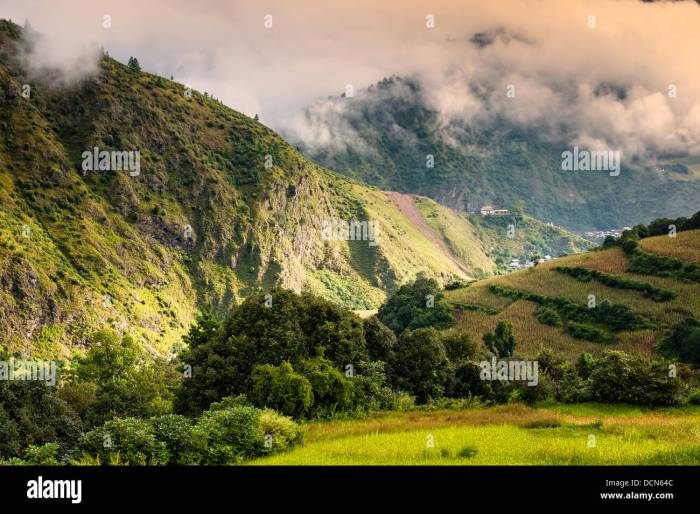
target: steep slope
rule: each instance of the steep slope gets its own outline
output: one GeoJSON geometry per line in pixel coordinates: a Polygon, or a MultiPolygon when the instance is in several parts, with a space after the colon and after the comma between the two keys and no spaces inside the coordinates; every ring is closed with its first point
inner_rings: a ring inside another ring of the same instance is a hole
{"type": "Polygon", "coordinates": [[[461,269],[467,274],[469,271],[452,252],[441,237],[427,224],[421,213],[416,206],[411,196],[393,192],[386,192],[387,197],[390,198],[399,209],[420,232],[433,243],[440,251],[457,265],[461,269]]]}
{"type": "MultiPolygon", "coordinates": [[[[697,159],[660,157],[660,163],[623,163],[620,175],[612,177],[606,172],[562,172],[562,151],[571,149],[566,140],[557,143],[543,139],[535,128],[523,130],[501,119],[467,122],[459,118],[445,119],[429,100],[429,93],[418,78],[391,77],[353,95],[331,98],[310,106],[297,121],[284,131],[287,138],[300,147],[303,153],[323,166],[388,190],[427,196],[458,211],[473,211],[486,204],[512,209],[521,201],[527,214],[580,233],[588,230],[619,228],[649,221],[662,216],[675,217],[697,209],[700,195],[700,174],[695,167],[697,159]]],[[[614,94],[601,86],[599,95],[614,94]]],[[[465,88],[479,89],[479,84],[464,84],[465,88]]]]}
{"type": "Polygon", "coordinates": [[[391,238],[374,247],[366,241],[325,240],[322,233],[324,222],[334,220],[369,220],[362,195],[372,195],[368,188],[334,175],[308,162],[274,132],[208,97],[156,76],[132,70],[106,57],[101,60],[98,75],[66,89],[53,89],[50,70],[43,80],[26,76],[16,56],[20,30],[6,22],[0,29],[2,57],[0,69],[0,161],[2,237],[0,245],[0,272],[2,291],[0,331],[3,343],[24,351],[42,344],[48,353],[61,350],[63,344],[82,342],[90,331],[102,325],[133,333],[156,352],[170,347],[190,322],[197,307],[209,304],[221,312],[250,291],[277,284],[296,290],[307,288],[351,306],[370,307],[378,304],[400,276],[407,278],[422,270],[443,281],[466,275],[449,262],[434,266],[430,245],[418,245],[410,264],[398,271],[384,255],[391,250],[391,238]],[[83,152],[93,150],[140,151],[140,170],[83,170],[83,152]],[[22,96],[24,84],[32,85],[29,97],[22,96]]]}
{"type": "Polygon", "coordinates": [[[15,350],[52,355],[84,343],[91,332],[105,326],[133,335],[156,354],[172,349],[201,306],[210,305],[221,313],[251,292],[277,285],[298,291],[308,290],[355,309],[373,309],[399,284],[423,272],[443,283],[478,276],[489,263],[478,247],[458,233],[451,234],[466,250],[458,261],[441,251],[440,244],[417,228],[381,191],[320,168],[306,159],[271,130],[210,97],[163,78],[129,68],[106,56],[100,59],[97,75],[60,88],[57,70],[45,70],[40,77],[29,75],[20,62],[21,30],[10,22],[0,22],[0,203],[0,342],[15,350]],[[95,150],[114,152],[139,152],[139,169],[115,169],[109,159],[101,170],[101,158],[85,169],[86,159],[95,150]],[[342,227],[338,234],[326,231],[328,225],[342,227]],[[357,222],[351,235],[341,229],[357,222]]]}

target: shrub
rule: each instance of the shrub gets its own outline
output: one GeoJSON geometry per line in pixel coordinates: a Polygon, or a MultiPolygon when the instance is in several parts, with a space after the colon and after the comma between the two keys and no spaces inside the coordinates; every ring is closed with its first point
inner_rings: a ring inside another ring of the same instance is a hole
{"type": "Polygon", "coordinates": [[[388,362],[392,360],[396,346],[396,337],[393,331],[384,325],[375,315],[364,320],[364,332],[369,358],[372,360],[378,360],[388,362]]]}
{"type": "Polygon", "coordinates": [[[307,378],[300,374],[296,373],[289,362],[284,362],[277,367],[270,364],[259,365],[254,369],[252,377],[253,385],[251,395],[253,401],[257,406],[274,408],[284,414],[296,417],[304,416],[312,405],[314,400],[312,384],[307,378]]]}
{"type": "Polygon", "coordinates": [[[475,359],[478,355],[479,350],[477,345],[471,337],[471,336],[464,332],[454,332],[443,336],[442,341],[446,351],[449,360],[454,363],[459,363],[471,359],[475,359]]]}
{"type": "Polygon", "coordinates": [[[529,300],[539,304],[553,308],[560,312],[563,318],[583,323],[590,322],[604,325],[615,331],[649,328],[658,328],[657,325],[638,315],[625,305],[612,303],[608,301],[604,301],[594,308],[590,308],[586,306],[577,304],[563,297],[553,297],[527,292],[519,291],[501,287],[495,284],[491,284],[488,289],[497,295],[509,298],[529,300]]]}
{"type": "Polygon", "coordinates": [[[678,403],[684,391],[684,386],[679,377],[669,377],[668,367],[665,363],[656,361],[649,361],[641,357],[634,357],[621,352],[608,350],[597,360],[594,368],[590,375],[591,392],[594,399],[605,402],[618,403],[628,403],[644,405],[672,405],[678,403]]]}
{"type": "Polygon", "coordinates": [[[202,463],[210,465],[222,465],[238,463],[262,453],[264,448],[264,439],[259,423],[261,410],[248,406],[236,406],[229,408],[209,410],[204,412],[197,422],[195,430],[207,443],[206,450],[202,463]]]}
{"type": "Polygon", "coordinates": [[[245,397],[226,397],[220,402],[213,403],[210,409],[202,414],[193,430],[206,442],[206,450],[203,457],[202,464],[221,465],[238,463],[251,458],[274,452],[285,450],[303,441],[303,429],[289,418],[268,409],[262,410],[245,404],[245,397]]]}
{"type": "Polygon", "coordinates": [[[477,455],[478,454],[478,450],[475,446],[471,445],[465,445],[465,446],[461,448],[457,454],[458,458],[471,458],[477,455]]]}
{"type": "Polygon", "coordinates": [[[662,302],[670,300],[677,297],[677,293],[671,290],[660,288],[648,283],[630,280],[597,270],[593,270],[580,267],[567,267],[559,266],[555,268],[558,272],[566,274],[582,281],[587,282],[594,278],[607,286],[616,288],[633,290],[641,292],[643,296],[647,297],[655,301],[662,302]]]}
{"type": "Polygon", "coordinates": [[[517,394],[519,399],[528,404],[532,404],[554,398],[555,394],[555,385],[546,373],[538,373],[538,382],[534,385],[521,385],[518,389],[517,394]]]}
{"type": "Polygon", "coordinates": [[[106,422],[100,427],[93,429],[82,436],[79,447],[83,453],[96,459],[103,465],[113,464],[128,465],[159,465],[168,463],[169,456],[166,444],[157,440],[152,425],[146,420],[131,418],[115,418],[106,422]]]}
{"type": "Polygon", "coordinates": [[[567,330],[570,335],[576,339],[581,339],[593,342],[601,343],[605,344],[610,342],[610,336],[603,330],[597,327],[571,321],[567,322],[567,330]]]}
{"type": "Polygon", "coordinates": [[[686,397],[685,401],[690,404],[695,405],[700,405],[700,389],[695,389],[686,397]]]}
{"type": "Polygon", "coordinates": [[[683,362],[691,364],[696,367],[700,366],[700,321],[693,318],[688,318],[673,327],[667,335],[662,339],[657,348],[660,354],[668,358],[677,359],[683,362]]]}
{"type": "Polygon", "coordinates": [[[590,401],[592,398],[590,383],[587,379],[583,378],[573,369],[569,369],[563,373],[562,378],[556,383],[556,399],[565,403],[574,403],[590,401]]]}
{"type": "Polygon", "coordinates": [[[260,430],[265,441],[262,451],[270,453],[284,451],[303,442],[304,433],[303,428],[288,417],[282,415],[270,409],[266,409],[261,412],[259,420],[260,424],[260,430]]]}
{"type": "Polygon", "coordinates": [[[450,396],[458,398],[464,398],[474,396],[478,396],[487,399],[493,397],[494,392],[489,382],[480,379],[481,368],[477,362],[468,361],[458,364],[454,371],[454,377],[451,388],[448,392],[450,396]]]}
{"type": "Polygon", "coordinates": [[[201,436],[194,431],[194,426],[188,418],[178,415],[170,414],[152,418],[149,421],[153,428],[153,432],[156,438],[165,444],[169,454],[168,464],[187,465],[195,465],[200,463],[205,447],[205,442],[201,436]]]}
{"type": "Polygon", "coordinates": [[[314,359],[307,359],[300,364],[300,372],[309,381],[313,395],[313,409],[316,415],[326,415],[337,412],[347,411],[352,408],[354,399],[352,379],[348,378],[333,366],[332,362],[326,359],[318,357],[314,359]]]}
{"type": "Polygon", "coordinates": [[[539,322],[545,325],[552,326],[561,326],[561,320],[559,314],[555,310],[548,307],[541,306],[537,308],[536,313],[535,311],[536,318],[539,322]]]}
{"type": "Polygon", "coordinates": [[[31,445],[24,450],[23,458],[14,457],[5,462],[5,464],[12,465],[41,466],[59,466],[63,464],[59,459],[60,449],[59,445],[56,443],[45,443],[44,445],[40,446],[31,445]]]}
{"type": "Polygon", "coordinates": [[[580,355],[575,364],[576,372],[582,379],[587,380],[595,367],[595,358],[589,353],[585,352],[580,355]]]}

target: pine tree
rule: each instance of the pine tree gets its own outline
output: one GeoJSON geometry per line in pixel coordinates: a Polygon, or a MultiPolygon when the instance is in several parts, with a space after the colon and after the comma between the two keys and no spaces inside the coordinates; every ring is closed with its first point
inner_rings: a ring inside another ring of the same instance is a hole
{"type": "Polygon", "coordinates": [[[137,58],[133,57],[130,57],[128,61],[128,67],[136,71],[141,71],[141,68],[137,58]]]}

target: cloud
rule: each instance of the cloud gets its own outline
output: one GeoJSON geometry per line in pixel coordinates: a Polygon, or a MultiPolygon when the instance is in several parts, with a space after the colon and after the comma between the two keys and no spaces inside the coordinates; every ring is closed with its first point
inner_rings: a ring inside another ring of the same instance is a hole
{"type": "Polygon", "coordinates": [[[123,63],[133,54],[145,69],[210,92],[232,107],[251,115],[259,112],[263,123],[293,132],[305,141],[338,144],[355,136],[349,128],[304,124],[300,113],[315,100],[309,120],[341,119],[337,102],[327,99],[352,85],[359,96],[363,88],[391,74],[419,77],[429,103],[440,114],[437,122],[449,127],[455,120],[477,125],[504,118],[515,125],[538,130],[544,137],[569,143],[593,144],[622,149],[623,157],[657,153],[700,152],[700,71],[694,63],[700,53],[700,7],[694,2],[649,3],[633,0],[521,0],[485,1],[407,0],[400,2],[306,0],[295,2],[281,0],[192,2],[188,0],[113,1],[67,0],[63,2],[3,0],[3,14],[20,23],[26,18],[47,37],[44,49],[33,57],[38,64],[57,63],[75,72],[90,64],[81,49],[102,45],[123,63]],[[515,98],[506,96],[507,85],[515,86],[515,98]],[[425,26],[428,14],[434,16],[435,28],[425,26]],[[111,16],[111,28],[104,28],[104,15],[111,16]],[[265,27],[266,15],[272,16],[272,27],[265,27]]]}
{"type": "Polygon", "coordinates": [[[74,84],[81,81],[97,72],[99,60],[102,51],[97,45],[86,42],[79,38],[62,37],[58,45],[54,36],[35,31],[30,25],[26,25],[22,34],[22,40],[19,45],[19,58],[30,79],[52,87],[62,87],[74,84]]]}

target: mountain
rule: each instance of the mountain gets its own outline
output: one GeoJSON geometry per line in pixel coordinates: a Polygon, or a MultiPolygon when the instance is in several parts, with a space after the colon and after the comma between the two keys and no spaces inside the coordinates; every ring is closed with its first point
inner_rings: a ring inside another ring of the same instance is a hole
{"type": "MultiPolygon", "coordinates": [[[[391,77],[350,96],[331,97],[310,106],[282,132],[308,157],[325,167],[385,189],[427,196],[459,212],[475,210],[485,204],[512,209],[521,202],[527,214],[576,232],[615,229],[647,222],[659,217],[675,217],[697,210],[700,196],[700,160],[691,156],[660,156],[652,162],[622,162],[619,177],[603,172],[582,172],[562,171],[562,152],[571,148],[567,142],[547,139],[534,127],[526,130],[494,115],[494,119],[468,122],[458,117],[445,119],[430,100],[430,92],[418,77],[391,77]]],[[[604,84],[597,90],[599,95],[623,94],[604,84]]],[[[479,84],[465,84],[478,94],[479,84]]]]}
{"type": "MultiPolygon", "coordinates": [[[[475,224],[427,199],[416,200],[421,208],[405,213],[413,198],[401,198],[328,171],[307,160],[272,130],[203,93],[102,56],[95,75],[57,88],[58,71],[49,69],[35,77],[22,66],[22,29],[10,22],[0,22],[0,279],[0,341],[14,349],[51,355],[83,343],[94,329],[108,326],[121,333],[129,332],[156,354],[171,350],[198,310],[208,305],[221,314],[248,294],[277,284],[296,291],[307,290],[356,309],[375,309],[392,289],[422,272],[444,283],[468,279],[497,271],[496,248],[502,228],[475,224]],[[358,236],[373,240],[348,240],[342,224],[357,221],[358,236]],[[415,214],[432,210],[426,221],[415,214]],[[118,170],[122,157],[131,167],[118,170]],[[341,233],[326,231],[339,225],[341,233]]],[[[588,242],[559,229],[550,230],[531,219],[510,243],[512,252],[572,252],[585,248],[588,242]]]]}

